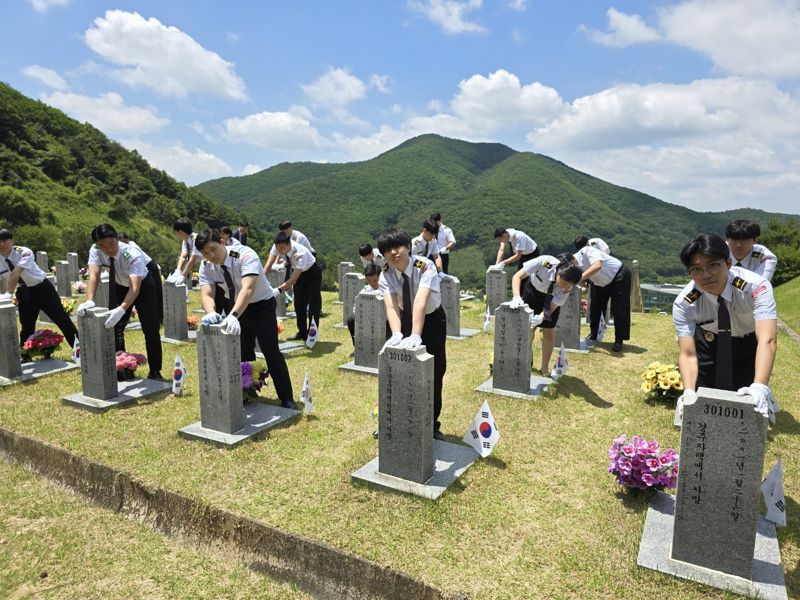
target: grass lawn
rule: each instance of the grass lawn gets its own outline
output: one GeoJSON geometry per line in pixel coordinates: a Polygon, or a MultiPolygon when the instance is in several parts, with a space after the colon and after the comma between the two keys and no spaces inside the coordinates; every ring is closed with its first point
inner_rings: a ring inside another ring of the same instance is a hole
{"type": "MultiPolygon", "coordinates": [[[[321,541],[403,571],[448,591],[462,591],[477,598],[724,598],[721,592],[635,566],[647,506],[645,498],[631,496],[606,473],[610,441],[622,433],[656,439],[665,447],[679,445],[679,432],[672,425],[673,406],[658,402],[646,402],[639,393],[641,369],[653,360],[673,362],[678,352],[670,317],[634,314],[631,341],[621,356],[611,354],[608,341],[588,355],[569,354],[570,372],[542,400],[531,402],[501,397],[488,397],[503,438],[492,456],[475,464],[437,503],[351,485],[350,473],[378,454],[370,412],[377,395],[377,379],[338,371],[352,349],[347,330],[332,329],[341,317],[341,307],[332,305],[334,294],[324,294],[325,309],[331,314],[321,322],[321,340],[313,351],[303,350],[288,356],[288,363],[298,398],[304,372],[309,369],[316,407],[315,415],[229,452],[178,438],[177,429],[199,418],[195,347],[187,344],[178,350],[189,368],[188,393],[97,416],[62,405],[60,396],[80,390],[80,374],[74,370],[44,381],[0,390],[0,424],[132,473],[142,480],[254,517],[267,523],[321,541]]],[[[798,421],[800,348],[782,333],[772,385],[784,410],[769,435],[765,471],[781,456],[784,467],[790,526],[778,532],[790,596],[800,596],[798,505],[791,499],[800,497],[798,421]]],[[[450,441],[459,441],[485,397],[472,390],[487,378],[493,336],[483,334],[462,342],[448,341],[448,369],[444,387],[443,430],[450,441]]],[[[483,306],[479,301],[463,305],[462,327],[482,328],[483,306]]],[[[147,572],[147,567],[133,565],[108,574],[122,583],[147,572]]],[[[141,332],[128,333],[129,348],[144,352],[141,332]]],[[[18,512],[2,504],[0,514],[6,522],[18,512]]],[[[11,554],[31,551],[11,538],[11,554]]],[[[174,356],[175,346],[165,346],[166,365],[174,356]]],[[[32,495],[47,484],[30,483],[32,495]]],[[[290,320],[284,336],[295,333],[290,320]]]]}
{"type": "Polygon", "coordinates": [[[796,332],[800,334],[800,276],[775,288],[775,295],[780,317],[788,326],[796,332]]]}

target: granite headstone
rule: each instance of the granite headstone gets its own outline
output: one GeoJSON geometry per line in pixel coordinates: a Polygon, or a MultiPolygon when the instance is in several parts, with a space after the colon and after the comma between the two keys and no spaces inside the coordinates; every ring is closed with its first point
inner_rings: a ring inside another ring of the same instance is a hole
{"type": "Polygon", "coordinates": [[[47,252],[43,251],[36,251],[36,263],[40,269],[46,273],[50,272],[49,271],[49,261],[47,252]]]}
{"type": "Polygon", "coordinates": [[[114,339],[114,328],[105,328],[105,322],[109,313],[108,309],[100,307],[87,310],[83,316],[78,316],[78,326],[81,354],[80,361],[83,396],[87,398],[102,400],[111,400],[118,396],[114,339]]]}
{"type": "Polygon", "coordinates": [[[488,269],[486,273],[485,283],[486,289],[486,297],[487,307],[489,308],[490,314],[494,316],[495,311],[500,305],[508,300],[508,275],[505,270],[488,269]]]}
{"type": "Polygon", "coordinates": [[[526,394],[530,391],[532,362],[532,337],[530,325],[530,316],[532,312],[528,306],[512,308],[505,302],[499,306],[495,312],[494,346],[493,387],[499,389],[526,394]]]}
{"type": "Polygon", "coordinates": [[[380,351],[386,340],[386,309],[382,295],[374,292],[362,291],[357,296],[355,302],[355,346],[354,363],[358,366],[374,368],[378,368],[380,351]]]}
{"type": "Polygon", "coordinates": [[[56,261],[56,282],[58,294],[62,297],[72,297],[72,290],[71,281],[69,275],[69,263],[66,261],[56,261]]]}
{"type": "Polygon", "coordinates": [[[79,264],[78,253],[71,252],[66,254],[66,258],[69,265],[68,274],[71,282],[79,281],[80,278],[79,273],[79,264]]]}
{"type": "Polygon", "coordinates": [[[342,302],[342,320],[341,325],[346,327],[348,318],[352,316],[356,297],[363,288],[365,284],[365,278],[361,273],[345,273],[343,281],[343,285],[340,289],[342,302]]]}
{"type": "Polygon", "coordinates": [[[581,294],[580,287],[576,284],[572,289],[564,304],[560,308],[558,321],[556,325],[555,338],[555,347],[559,347],[563,344],[566,349],[571,349],[576,350],[581,349],[581,316],[580,312],[581,294]]]}
{"type": "Polygon", "coordinates": [[[338,284],[339,288],[338,293],[338,302],[343,302],[344,282],[344,278],[347,273],[355,272],[355,265],[351,262],[340,262],[338,265],[338,284]]]}
{"type": "Polygon", "coordinates": [[[109,273],[106,271],[102,271],[100,275],[95,293],[94,300],[97,307],[103,307],[108,308],[109,300],[109,273]]]}
{"type": "Polygon", "coordinates": [[[170,282],[163,282],[164,329],[164,338],[173,341],[185,341],[189,339],[189,333],[187,319],[186,288],[183,282],[176,283],[170,282]]]}
{"type": "Polygon", "coordinates": [[[226,334],[219,325],[201,326],[198,336],[198,369],[200,400],[201,423],[204,428],[231,434],[244,427],[243,402],[241,383],[241,359],[240,336],[226,334]]]}
{"type": "MultiPolygon", "coordinates": [[[[272,268],[267,274],[267,277],[270,287],[277,288],[285,282],[285,269],[276,269],[272,268]]],[[[286,308],[286,295],[282,290],[276,298],[276,317],[281,318],[285,318],[287,313],[286,308]]]]}
{"type": "Polygon", "coordinates": [[[14,379],[22,376],[21,358],[19,341],[19,334],[17,326],[17,313],[15,305],[10,302],[0,304],[0,378],[9,379],[14,379]]]}

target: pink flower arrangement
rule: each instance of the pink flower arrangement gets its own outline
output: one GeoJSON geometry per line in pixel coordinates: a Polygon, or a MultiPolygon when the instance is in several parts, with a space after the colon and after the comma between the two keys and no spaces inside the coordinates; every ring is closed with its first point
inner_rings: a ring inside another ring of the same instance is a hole
{"type": "Polygon", "coordinates": [[[269,374],[266,368],[258,370],[250,362],[242,362],[241,365],[242,381],[241,381],[243,396],[245,401],[249,401],[258,397],[258,393],[266,383],[269,374]]]}
{"type": "Polygon", "coordinates": [[[49,358],[54,352],[64,339],[64,336],[50,329],[38,330],[31,334],[25,342],[22,347],[24,357],[23,360],[28,359],[30,360],[38,357],[49,358]]]}
{"type": "Polygon", "coordinates": [[[679,468],[679,455],[672,447],[662,451],[657,441],[649,441],[635,435],[630,442],[625,434],[613,441],[608,453],[611,462],[608,468],[608,472],[616,476],[617,482],[627,487],[639,489],[664,489],[676,487],[679,468]]]}
{"type": "Polygon", "coordinates": [[[144,355],[135,353],[127,353],[123,351],[118,351],[116,354],[116,368],[119,374],[120,371],[127,372],[132,374],[140,365],[146,364],[147,360],[144,355]]]}

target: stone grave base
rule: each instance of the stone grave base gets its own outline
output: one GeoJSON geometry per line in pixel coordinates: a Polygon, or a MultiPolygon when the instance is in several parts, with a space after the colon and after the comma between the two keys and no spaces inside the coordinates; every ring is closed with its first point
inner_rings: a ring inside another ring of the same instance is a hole
{"type": "Polygon", "coordinates": [[[79,368],[77,364],[56,359],[44,359],[21,364],[22,370],[22,374],[20,378],[9,379],[0,377],[0,386],[4,386],[26,381],[47,375],[79,368]]]}
{"type": "Polygon", "coordinates": [[[476,388],[475,391],[523,399],[535,399],[545,392],[550,384],[554,383],[554,380],[548,377],[531,375],[530,380],[530,388],[527,394],[493,387],[493,378],[489,379],[476,388]]]}
{"type": "Polygon", "coordinates": [[[278,321],[279,320],[283,320],[294,319],[296,318],[296,312],[292,311],[289,312],[288,312],[283,316],[277,316],[278,321]]]}
{"type": "Polygon", "coordinates": [[[469,301],[475,299],[476,297],[475,295],[465,294],[460,296],[459,301],[462,302],[469,301]]]}
{"type": "Polygon", "coordinates": [[[177,434],[186,439],[204,441],[223,448],[232,448],[262,432],[274,427],[301,414],[301,411],[289,409],[264,403],[255,402],[244,405],[244,428],[230,434],[205,428],[198,421],[179,430],[177,434]]]}
{"type": "Polygon", "coordinates": [[[180,340],[169,338],[163,335],[161,337],[161,341],[170,344],[179,344],[192,342],[196,342],[197,336],[197,330],[188,330],[188,339],[184,340],[180,340]]]}
{"type": "Polygon", "coordinates": [[[196,313],[206,315],[205,310],[201,309],[195,309],[191,311],[193,312],[191,313],[196,313]]]}
{"type": "Polygon", "coordinates": [[[336,300],[331,302],[333,303],[331,304],[337,305],[341,305],[344,303],[341,301],[336,300]]]}
{"type": "Polygon", "coordinates": [[[377,457],[351,474],[352,483],[361,482],[377,488],[401,492],[422,497],[433,500],[438,499],[451,484],[466,471],[479,456],[473,449],[467,446],[441,441],[433,440],[434,474],[426,483],[419,483],[384,474],[378,471],[379,458],[377,457]]]}
{"type": "MultiPolygon", "coordinates": [[[[565,347],[566,352],[585,354],[589,353],[593,347],[597,345],[598,342],[590,341],[585,339],[581,339],[579,344],[579,348],[571,348],[565,347]]],[[[556,350],[554,347],[554,351],[556,350]]]]}
{"type": "Polygon", "coordinates": [[[377,367],[371,367],[356,365],[354,361],[351,361],[347,363],[339,366],[339,370],[349,371],[364,374],[370,375],[377,376],[379,371],[377,367]]]}
{"type": "Polygon", "coordinates": [[[754,553],[753,580],[749,581],[739,577],[670,558],[673,534],[675,496],[659,492],[652,501],[648,511],[637,560],[638,565],[740,594],[766,600],[786,600],[787,596],[779,548],[774,524],[759,516],[754,553]]]}
{"type": "Polygon", "coordinates": [[[333,327],[335,329],[347,329],[347,327],[346,323],[336,323],[338,324],[334,324],[333,327]]]}
{"type": "Polygon", "coordinates": [[[163,392],[171,391],[172,381],[159,381],[147,379],[136,379],[118,382],[118,396],[109,400],[103,400],[85,397],[82,392],[76,393],[62,398],[63,403],[96,413],[100,413],[132,403],[139,399],[163,392]]]}
{"type": "Polygon", "coordinates": [[[141,324],[138,320],[134,322],[130,322],[126,325],[125,329],[126,331],[131,330],[140,330],[141,328],[141,324]]]}
{"type": "MultiPolygon", "coordinates": [[[[282,354],[287,354],[291,352],[305,348],[305,343],[301,341],[290,341],[279,341],[279,349],[282,354]]],[[[259,347],[256,341],[255,351],[256,357],[261,359],[265,358],[259,347]]]]}
{"type": "Polygon", "coordinates": [[[461,328],[458,336],[454,336],[448,335],[447,338],[448,339],[460,341],[464,340],[476,335],[481,332],[481,330],[475,329],[469,329],[461,328]]]}

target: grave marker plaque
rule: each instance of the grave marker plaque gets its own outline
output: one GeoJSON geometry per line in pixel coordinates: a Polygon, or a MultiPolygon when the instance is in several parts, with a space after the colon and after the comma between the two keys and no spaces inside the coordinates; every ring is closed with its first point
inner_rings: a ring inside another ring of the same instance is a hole
{"type": "Polygon", "coordinates": [[[163,282],[163,289],[164,321],[164,337],[170,340],[177,341],[185,341],[189,339],[189,335],[187,319],[186,294],[186,288],[182,281],[181,283],[163,282]]]}
{"type": "Polygon", "coordinates": [[[527,306],[512,308],[507,304],[501,304],[495,313],[493,383],[494,388],[525,394],[529,393],[531,381],[532,345],[530,323],[530,316],[532,312],[527,306]]]}
{"type": "Polygon", "coordinates": [[[0,304],[0,378],[9,379],[14,379],[22,376],[21,358],[19,341],[19,334],[17,326],[17,313],[15,305],[10,302],[0,304]]]}
{"type": "Polygon", "coordinates": [[[83,396],[87,398],[102,400],[110,400],[118,396],[114,339],[114,328],[105,328],[105,322],[110,312],[105,308],[94,308],[86,311],[84,315],[78,317],[78,327],[81,353],[80,362],[83,396]]]}
{"type": "Polygon", "coordinates": [[[555,347],[560,347],[563,342],[566,349],[572,349],[576,350],[581,349],[581,334],[580,330],[581,320],[580,310],[581,294],[579,286],[574,285],[567,299],[560,309],[558,321],[556,325],[555,338],[555,347]]]}
{"type": "Polygon", "coordinates": [[[440,281],[440,288],[442,305],[446,315],[446,331],[448,336],[460,336],[461,331],[460,318],[460,282],[457,278],[450,276],[445,276],[440,281]]]}
{"type": "Polygon", "coordinates": [[[69,263],[66,261],[56,261],[56,282],[58,294],[62,297],[72,297],[71,283],[69,275],[69,263]]]}
{"type": "Polygon", "coordinates": [[[210,326],[201,326],[197,339],[198,351],[198,369],[200,400],[201,424],[203,428],[231,434],[244,428],[243,399],[241,385],[241,359],[240,336],[225,334],[219,324],[210,326]]]}
{"type": "MultiPolygon", "coordinates": [[[[278,288],[285,280],[285,275],[286,271],[283,269],[276,269],[272,268],[267,274],[268,281],[271,287],[278,288]]],[[[285,292],[281,291],[279,295],[276,298],[276,315],[278,318],[282,318],[286,317],[286,299],[285,292]]]]}
{"type": "Polygon", "coordinates": [[[354,363],[358,366],[378,369],[379,353],[386,340],[386,311],[383,296],[377,293],[362,291],[355,299],[355,346],[354,363]]]}
{"type": "Polygon", "coordinates": [[[485,280],[486,290],[486,301],[490,312],[493,316],[495,311],[500,305],[508,300],[508,276],[505,270],[497,270],[491,269],[487,271],[485,280]]]}
{"type": "Polygon", "coordinates": [[[36,263],[43,272],[48,273],[49,271],[49,261],[47,252],[43,251],[37,251],[36,256],[36,263]]]}
{"type": "Polygon", "coordinates": [[[68,270],[68,274],[70,282],[74,282],[79,281],[79,266],[78,253],[71,252],[66,254],[66,258],[69,266],[68,270]]]}
{"type": "Polygon", "coordinates": [[[347,273],[355,272],[355,265],[351,262],[340,262],[338,265],[338,284],[339,288],[338,293],[338,302],[343,302],[344,282],[344,278],[347,273]]]}
{"type": "Polygon", "coordinates": [[[348,318],[352,316],[356,297],[363,288],[365,284],[365,278],[362,274],[356,273],[346,273],[343,281],[343,285],[340,289],[342,302],[342,320],[341,325],[346,327],[348,318]]]}

